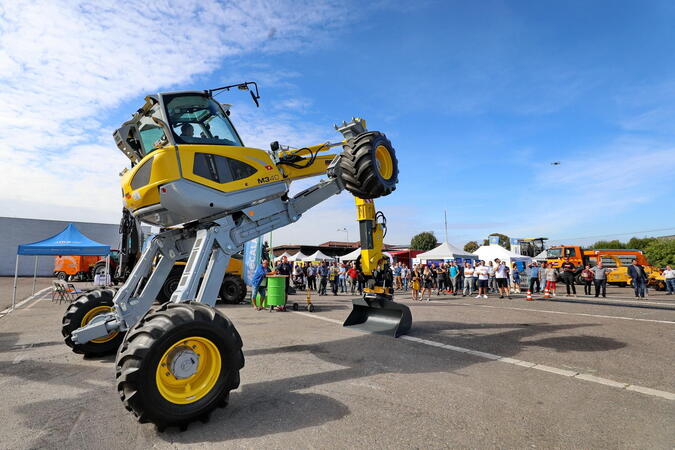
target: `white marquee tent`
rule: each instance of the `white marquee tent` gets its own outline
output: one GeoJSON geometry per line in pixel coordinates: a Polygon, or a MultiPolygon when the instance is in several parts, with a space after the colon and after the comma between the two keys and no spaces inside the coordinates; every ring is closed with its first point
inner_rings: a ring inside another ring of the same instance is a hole
{"type": "Polygon", "coordinates": [[[474,261],[477,257],[473,254],[460,249],[446,241],[435,248],[426,252],[418,254],[416,258],[423,262],[434,260],[443,260],[460,258],[464,260],[470,259],[474,261]]]}
{"type": "Polygon", "coordinates": [[[544,250],[533,258],[538,262],[542,262],[547,260],[547,250],[544,250]]]}
{"type": "Polygon", "coordinates": [[[319,250],[316,251],[316,252],[302,259],[302,261],[310,261],[308,262],[317,261],[330,260],[334,260],[335,258],[326,255],[319,250]]]}
{"type": "Polygon", "coordinates": [[[361,248],[360,247],[345,255],[339,257],[340,261],[354,261],[359,257],[361,252],[361,248]]]}
{"type": "Polygon", "coordinates": [[[307,258],[307,255],[304,254],[300,251],[298,252],[292,256],[289,256],[288,259],[290,261],[305,261],[305,258],[307,258]]]}
{"type": "Polygon", "coordinates": [[[534,259],[530,257],[516,254],[497,244],[491,244],[479,247],[474,253],[476,255],[487,264],[490,261],[494,261],[494,259],[498,258],[510,265],[514,262],[519,261],[526,263],[529,263],[534,259]]]}
{"type": "Polygon", "coordinates": [[[274,259],[275,261],[280,260],[285,256],[290,260],[293,256],[287,252],[285,252],[280,255],[275,257],[274,259]]]}

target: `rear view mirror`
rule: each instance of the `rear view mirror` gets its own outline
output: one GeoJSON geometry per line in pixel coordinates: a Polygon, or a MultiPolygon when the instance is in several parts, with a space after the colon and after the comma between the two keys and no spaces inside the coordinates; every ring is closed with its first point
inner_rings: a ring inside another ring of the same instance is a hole
{"type": "Polygon", "coordinates": [[[254,93],[252,90],[249,90],[251,96],[253,100],[257,107],[259,107],[259,103],[258,98],[254,93]]]}

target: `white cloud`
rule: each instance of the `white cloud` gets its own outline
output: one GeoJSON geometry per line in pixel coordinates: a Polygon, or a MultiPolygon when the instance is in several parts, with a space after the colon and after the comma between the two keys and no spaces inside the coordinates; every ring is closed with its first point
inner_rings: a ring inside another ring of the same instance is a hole
{"type": "Polygon", "coordinates": [[[630,211],[639,211],[640,205],[652,203],[658,198],[672,191],[672,174],[675,169],[675,149],[668,145],[658,144],[650,140],[631,138],[622,138],[602,148],[596,148],[586,155],[563,161],[561,165],[538,164],[530,166],[530,172],[536,174],[529,179],[523,179],[523,185],[527,187],[527,192],[513,199],[514,205],[513,213],[500,218],[512,226],[503,229],[507,235],[519,237],[528,236],[544,231],[550,236],[566,237],[570,235],[570,229],[577,229],[603,218],[606,226],[584,234],[599,235],[603,231],[612,230],[614,218],[630,211]]]}
{"type": "MultiPolygon", "coordinates": [[[[53,1],[28,1],[2,2],[0,6],[0,156],[4,176],[0,179],[0,209],[7,215],[74,220],[116,221],[119,216],[119,188],[117,174],[128,162],[115,148],[111,135],[110,111],[133,98],[140,107],[145,94],[189,83],[199,76],[213,72],[229,57],[302,49],[324,38],[347,20],[338,3],[316,3],[308,0],[290,2],[257,0],[226,2],[211,0],[122,4],[113,0],[53,1]]],[[[247,143],[263,147],[278,139],[292,144],[318,138],[323,132],[311,125],[298,127],[291,116],[269,117],[257,111],[243,110],[242,133],[250,138],[247,143]]],[[[287,108],[303,106],[305,100],[290,98],[287,108]]]]}

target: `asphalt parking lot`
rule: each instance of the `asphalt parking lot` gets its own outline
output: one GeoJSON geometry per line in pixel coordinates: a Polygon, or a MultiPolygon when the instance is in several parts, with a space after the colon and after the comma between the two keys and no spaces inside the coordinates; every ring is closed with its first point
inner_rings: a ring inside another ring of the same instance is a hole
{"type": "Polygon", "coordinates": [[[0,419],[3,429],[2,448],[173,448],[178,446],[256,448],[435,448],[439,447],[670,448],[675,442],[675,303],[659,292],[638,309],[630,299],[630,290],[610,291],[609,305],[565,302],[483,299],[464,297],[434,297],[430,304],[401,300],[411,307],[415,324],[409,336],[397,339],[362,333],[339,326],[350,310],[350,296],[313,297],[317,312],[258,312],[246,305],[220,306],[234,322],[243,338],[246,361],[240,388],[232,394],[229,407],[215,411],[209,423],[194,423],[186,432],[171,429],[159,434],[151,424],[139,424],[123,407],[114,388],[113,358],[85,359],[72,353],[62,342],[59,325],[65,305],[50,302],[47,291],[0,320],[0,384],[4,393],[0,419]]]}

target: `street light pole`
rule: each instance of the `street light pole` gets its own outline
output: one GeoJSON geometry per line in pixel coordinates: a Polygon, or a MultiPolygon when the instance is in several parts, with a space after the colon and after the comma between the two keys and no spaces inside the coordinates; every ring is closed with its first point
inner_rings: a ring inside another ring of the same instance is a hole
{"type": "Polygon", "coordinates": [[[346,233],[346,238],[347,242],[350,242],[349,239],[348,229],[345,227],[341,228],[338,228],[337,231],[341,231],[346,233]]]}

